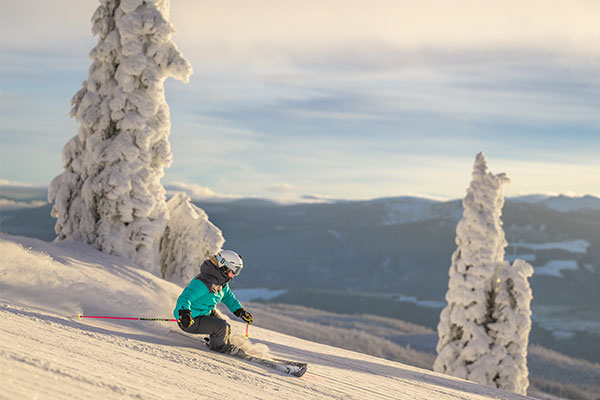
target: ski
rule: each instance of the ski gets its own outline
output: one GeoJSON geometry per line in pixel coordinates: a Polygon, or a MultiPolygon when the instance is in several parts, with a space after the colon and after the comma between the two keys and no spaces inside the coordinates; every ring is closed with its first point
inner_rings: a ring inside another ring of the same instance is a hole
{"type": "MultiPolygon", "coordinates": [[[[287,360],[277,358],[273,359],[267,359],[247,353],[240,348],[236,354],[223,354],[225,355],[238,358],[267,367],[269,368],[292,376],[299,377],[303,376],[307,370],[308,364],[306,363],[287,360]]],[[[177,334],[194,341],[203,343],[208,346],[208,337],[199,338],[193,337],[176,330],[170,330],[168,334],[177,334]]],[[[215,354],[221,354],[220,352],[215,354]]]]}
{"type": "Polygon", "coordinates": [[[294,376],[299,377],[303,376],[307,369],[307,364],[305,363],[291,361],[280,359],[275,359],[271,360],[258,357],[247,353],[244,350],[240,349],[237,353],[230,356],[239,358],[262,365],[281,372],[294,376]]]}

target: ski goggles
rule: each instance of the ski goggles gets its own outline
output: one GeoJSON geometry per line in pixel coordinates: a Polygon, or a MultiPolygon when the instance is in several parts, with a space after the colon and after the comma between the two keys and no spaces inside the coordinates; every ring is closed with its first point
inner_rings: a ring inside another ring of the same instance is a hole
{"type": "Polygon", "coordinates": [[[229,268],[225,266],[224,266],[220,268],[224,273],[227,276],[232,279],[233,278],[237,275],[229,268]]]}

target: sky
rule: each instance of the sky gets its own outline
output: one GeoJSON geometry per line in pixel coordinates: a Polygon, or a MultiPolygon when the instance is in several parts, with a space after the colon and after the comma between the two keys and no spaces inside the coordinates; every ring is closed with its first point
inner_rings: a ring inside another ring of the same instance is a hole
{"type": "MultiPolygon", "coordinates": [[[[512,181],[505,189],[507,197],[535,193],[600,196],[600,23],[600,2],[592,0],[515,1],[289,0],[173,0],[170,19],[177,31],[173,39],[195,70],[188,84],[170,79],[165,84],[172,125],[170,140],[174,161],[163,177],[163,184],[186,189],[200,197],[263,197],[285,201],[304,199],[358,199],[410,195],[445,199],[464,198],[476,153],[483,152],[493,173],[505,172],[512,181]]],[[[62,171],[61,148],[79,129],[76,121],[69,118],[70,100],[86,78],[91,63],[88,54],[98,41],[92,36],[90,20],[98,0],[0,0],[0,180],[45,185],[62,171]]]]}

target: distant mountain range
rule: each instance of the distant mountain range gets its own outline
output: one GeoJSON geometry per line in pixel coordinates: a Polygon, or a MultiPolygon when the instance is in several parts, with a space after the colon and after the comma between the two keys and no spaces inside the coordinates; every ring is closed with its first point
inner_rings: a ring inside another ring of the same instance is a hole
{"type": "MultiPolygon", "coordinates": [[[[318,204],[281,205],[267,200],[243,199],[221,202],[196,202],[223,232],[228,247],[244,255],[245,268],[234,284],[239,287],[260,287],[286,289],[286,293],[270,301],[282,301],[339,312],[366,312],[397,317],[434,328],[446,294],[451,256],[455,248],[455,227],[462,214],[461,200],[439,201],[415,197],[398,197],[361,201],[340,201],[318,204]]],[[[577,198],[536,195],[506,199],[502,218],[509,245],[506,250],[506,259],[522,258],[534,265],[535,273],[532,278],[534,322],[533,341],[571,355],[600,362],[600,295],[600,198],[591,196],[577,198]],[[577,344],[588,342],[596,345],[584,347],[577,344]]],[[[50,206],[35,207],[35,202],[45,199],[43,189],[13,192],[4,186],[0,194],[0,205],[12,201],[12,206],[0,208],[0,231],[52,241],[54,220],[50,216],[50,206]],[[29,202],[29,208],[19,208],[15,204],[29,202]]]]}

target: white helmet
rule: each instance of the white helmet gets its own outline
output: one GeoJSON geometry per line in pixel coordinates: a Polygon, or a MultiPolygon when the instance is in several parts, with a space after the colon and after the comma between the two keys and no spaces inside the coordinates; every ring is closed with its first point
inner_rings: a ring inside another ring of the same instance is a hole
{"type": "Polygon", "coordinates": [[[235,252],[230,250],[222,250],[216,254],[215,257],[218,263],[218,268],[226,267],[230,269],[236,277],[240,273],[243,267],[243,262],[241,256],[235,252]]]}

